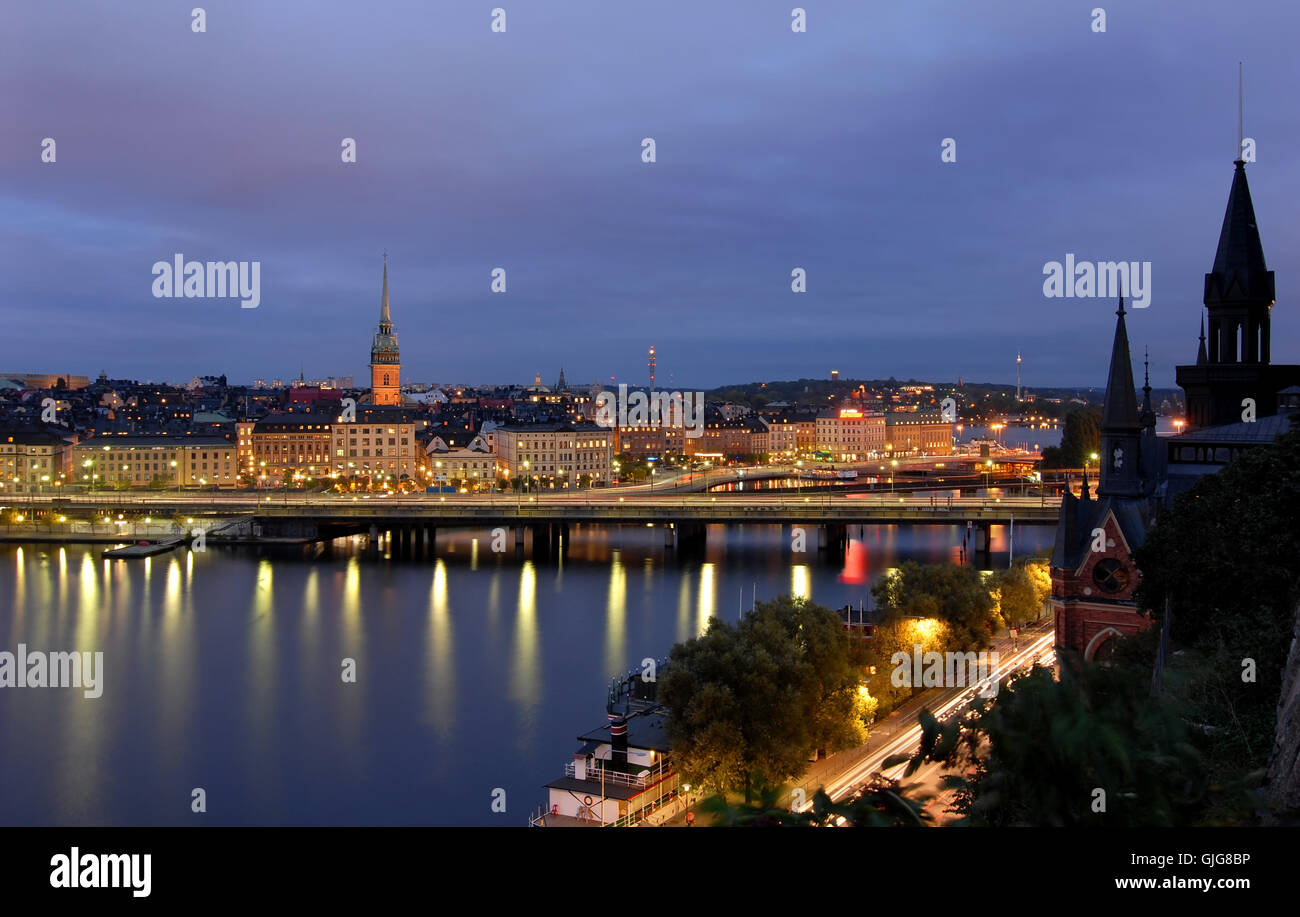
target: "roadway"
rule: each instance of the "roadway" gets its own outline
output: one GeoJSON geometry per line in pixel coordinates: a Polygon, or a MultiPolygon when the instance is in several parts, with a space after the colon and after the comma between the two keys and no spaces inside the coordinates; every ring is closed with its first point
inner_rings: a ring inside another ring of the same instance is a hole
{"type": "Polygon", "coordinates": [[[568,492],[558,491],[535,496],[484,494],[349,495],[291,492],[134,492],[25,496],[17,504],[31,509],[65,513],[111,507],[112,511],[196,516],[246,514],[262,518],[297,519],[328,523],[377,523],[420,525],[534,524],[578,522],[595,523],[659,523],[956,524],[969,521],[984,524],[1005,524],[1013,520],[1026,524],[1056,524],[1060,501],[1059,497],[963,496],[896,494],[839,494],[828,491],[812,495],[690,494],[629,494],[618,488],[568,492]]]}
{"type": "MultiPolygon", "coordinates": [[[[821,784],[834,801],[844,801],[860,790],[874,774],[880,773],[889,778],[904,780],[905,763],[882,771],[883,762],[894,755],[914,755],[919,748],[921,729],[914,716],[924,706],[941,721],[961,712],[984,687],[985,681],[972,686],[945,689],[918,702],[911,702],[893,716],[910,721],[910,725],[897,727],[879,739],[879,744],[868,742],[868,753],[853,758],[850,765],[821,784]]],[[[1037,663],[1049,665],[1055,662],[1054,633],[1050,628],[1046,634],[1024,637],[1022,648],[1014,649],[1008,637],[993,647],[1000,652],[998,670],[986,679],[1000,680],[1037,663]]],[[[941,781],[946,772],[940,764],[926,762],[906,782],[936,795],[926,807],[938,822],[943,820],[944,812],[953,795],[941,789],[941,781]]],[[[810,808],[812,795],[809,790],[805,804],[793,808],[801,811],[810,808]]],[[[887,721],[875,727],[878,733],[888,725],[887,721]]]]}

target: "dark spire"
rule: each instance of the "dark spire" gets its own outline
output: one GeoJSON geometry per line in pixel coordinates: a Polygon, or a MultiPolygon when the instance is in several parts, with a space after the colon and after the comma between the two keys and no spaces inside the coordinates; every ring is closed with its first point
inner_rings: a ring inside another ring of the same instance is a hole
{"type": "Polygon", "coordinates": [[[1154,413],[1151,406],[1151,388],[1149,382],[1149,348],[1144,348],[1144,376],[1143,397],[1141,413],[1144,425],[1149,416],[1153,417],[1154,413]]]}
{"type": "Polygon", "coordinates": [[[1239,158],[1235,163],[1235,170],[1212,272],[1206,275],[1204,303],[1208,306],[1218,304],[1256,301],[1271,303],[1275,300],[1273,273],[1266,266],[1243,161],[1239,158]]]}
{"type": "Polygon", "coordinates": [[[1200,331],[1198,354],[1196,361],[1197,366],[1205,365],[1208,361],[1206,347],[1205,326],[1204,315],[1201,316],[1200,331]]]}
{"type": "Polygon", "coordinates": [[[1117,312],[1117,321],[1101,421],[1103,433],[1109,428],[1119,430],[1135,430],[1141,427],[1132,372],[1122,295],[1117,312]]]}

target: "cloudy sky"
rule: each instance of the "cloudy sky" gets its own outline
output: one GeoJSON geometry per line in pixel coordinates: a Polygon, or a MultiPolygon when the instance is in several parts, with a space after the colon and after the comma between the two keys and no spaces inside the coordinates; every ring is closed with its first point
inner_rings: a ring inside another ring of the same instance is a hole
{"type": "Polygon", "coordinates": [[[392,310],[409,380],[480,383],[555,379],[644,382],[647,347],[657,345],[660,382],[686,386],[825,375],[1012,381],[1020,348],[1026,384],[1101,385],[1113,324],[1113,301],[1044,298],[1043,264],[1056,259],[1151,261],[1152,304],[1129,318],[1135,361],[1151,346],[1154,385],[1173,385],[1173,365],[1194,359],[1204,272],[1210,269],[1231,179],[1236,130],[1237,60],[1245,60],[1245,133],[1258,144],[1249,175],[1266,256],[1277,277],[1273,354],[1279,362],[1300,362],[1300,307],[1289,291],[1300,272],[1296,103],[1300,6],[1255,0],[1110,3],[1104,33],[1092,31],[1093,0],[906,1],[811,0],[804,34],[791,32],[791,0],[661,0],[633,5],[580,0],[209,2],[204,34],[191,31],[191,2],[57,2],[13,5],[0,42],[0,369],[175,380],[222,371],[233,379],[364,374],[380,301],[381,252],[389,251],[392,310]],[[245,310],[233,299],[154,299],[152,264],[174,258],[261,262],[261,306],[245,310]],[[506,268],[507,293],[490,292],[492,268],[506,268]],[[505,5],[507,32],[491,31],[492,6],[505,5]],[[357,163],[341,163],[342,138],[356,138],[357,163]],[[807,293],[790,292],[794,267],[807,270],[807,293]],[[956,139],[957,162],[940,162],[942,139],[956,139]],[[642,138],[655,138],[657,162],[642,163],[642,138]],[[45,137],[56,139],[56,163],[40,162],[45,137]]]}

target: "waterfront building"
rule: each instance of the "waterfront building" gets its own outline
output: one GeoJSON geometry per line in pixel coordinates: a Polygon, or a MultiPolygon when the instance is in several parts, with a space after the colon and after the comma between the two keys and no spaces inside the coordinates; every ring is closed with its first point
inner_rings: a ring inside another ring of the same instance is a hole
{"type": "Polygon", "coordinates": [[[228,489],[238,486],[237,446],[234,442],[220,437],[193,435],[101,435],[84,441],[73,447],[73,466],[76,483],[96,487],[184,487],[228,489]]]}
{"type": "Polygon", "coordinates": [[[395,483],[403,478],[418,479],[425,467],[426,455],[418,437],[419,433],[428,428],[428,419],[415,411],[398,407],[366,406],[358,405],[355,421],[341,421],[336,418],[331,430],[331,456],[332,472],[342,477],[373,477],[381,475],[395,483]]]}
{"type": "Polygon", "coordinates": [[[494,487],[497,479],[496,459],[483,435],[475,436],[467,446],[454,448],[449,446],[443,438],[435,435],[430,439],[426,448],[425,468],[428,481],[436,485],[444,485],[461,483],[472,490],[494,487]]]}
{"type": "Polygon", "coordinates": [[[701,435],[696,437],[684,437],[685,455],[692,456],[699,454],[710,455],[720,455],[726,458],[736,458],[753,454],[750,427],[746,421],[727,419],[721,415],[714,415],[711,419],[706,421],[701,435]]]}
{"type": "Polygon", "coordinates": [[[687,439],[683,425],[679,424],[655,424],[619,426],[614,430],[617,442],[617,454],[628,454],[632,459],[661,458],[670,454],[685,454],[687,439]]]}
{"type": "Polygon", "coordinates": [[[953,453],[954,423],[943,420],[940,414],[919,412],[890,412],[885,415],[885,451],[891,454],[948,455],[953,453]]]}
{"type": "Polygon", "coordinates": [[[883,453],[886,448],[886,418],[884,413],[864,410],[854,407],[829,408],[818,414],[815,421],[816,439],[816,451],[830,453],[832,460],[838,462],[848,462],[864,460],[870,455],[883,453]]]}
{"type": "Polygon", "coordinates": [[[311,413],[274,413],[254,422],[250,436],[252,453],[252,467],[258,486],[273,487],[295,479],[318,478],[330,474],[334,466],[333,454],[334,446],[333,419],[330,415],[311,413]]]}
{"type": "Polygon", "coordinates": [[[0,495],[8,494],[37,493],[66,483],[72,455],[72,448],[65,438],[69,434],[46,428],[27,428],[0,431],[0,495]]]}
{"type": "Polygon", "coordinates": [[[786,460],[796,459],[815,450],[817,441],[816,415],[786,414],[766,418],[769,439],[767,451],[773,456],[786,460]]]}
{"type": "Polygon", "coordinates": [[[564,422],[506,425],[497,427],[494,432],[497,459],[496,464],[497,474],[505,479],[527,478],[536,486],[551,487],[602,486],[610,482],[615,434],[613,430],[594,424],[564,422]]]}

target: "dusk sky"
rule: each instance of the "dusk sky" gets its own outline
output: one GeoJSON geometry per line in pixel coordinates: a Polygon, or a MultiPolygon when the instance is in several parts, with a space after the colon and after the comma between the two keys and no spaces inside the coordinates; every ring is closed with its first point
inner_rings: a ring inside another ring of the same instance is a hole
{"type": "Polygon", "coordinates": [[[734,382],[828,376],[1014,382],[1016,349],[1023,350],[1025,385],[1102,385],[1113,331],[1114,300],[1044,298],[1043,265],[1073,252],[1079,260],[1152,262],[1152,304],[1128,318],[1136,373],[1149,344],[1154,386],[1173,386],[1174,364],[1194,361],[1204,273],[1210,269],[1230,185],[1237,126],[1237,61],[1245,60],[1245,135],[1256,140],[1258,161],[1246,166],[1268,265],[1277,274],[1273,359],[1300,363],[1300,242],[1297,92],[1300,87],[1300,5],[1271,2],[1084,2],[919,0],[897,4],[810,0],[805,34],[790,31],[792,0],[402,2],[211,2],[203,34],[192,33],[190,10],[204,0],[9,4],[0,53],[0,372],[53,372],[176,381],[223,372],[232,380],[352,375],[363,384],[380,302],[382,252],[388,250],[391,302],[407,381],[469,384],[553,381],[562,365],[570,383],[645,382],[647,347],[657,347],[660,386],[707,387],[734,382]],[[261,306],[243,310],[236,299],[154,299],[152,265],[179,253],[188,259],[261,261],[261,306]],[[340,162],[342,138],[357,139],[357,163],[340,162]],[[506,268],[508,292],[490,292],[492,268],[506,268]],[[806,268],[808,293],[790,292],[793,268],[806,268]],[[490,31],[492,7],[505,7],[507,32],[490,31]],[[942,139],[956,139],[957,162],[940,162],[942,139]],[[56,139],[57,162],[40,162],[43,138],[56,139]],[[657,162],[642,163],[642,137],[655,138],[657,162]],[[1106,33],[1091,30],[1092,7],[1106,9],[1106,33]]]}

